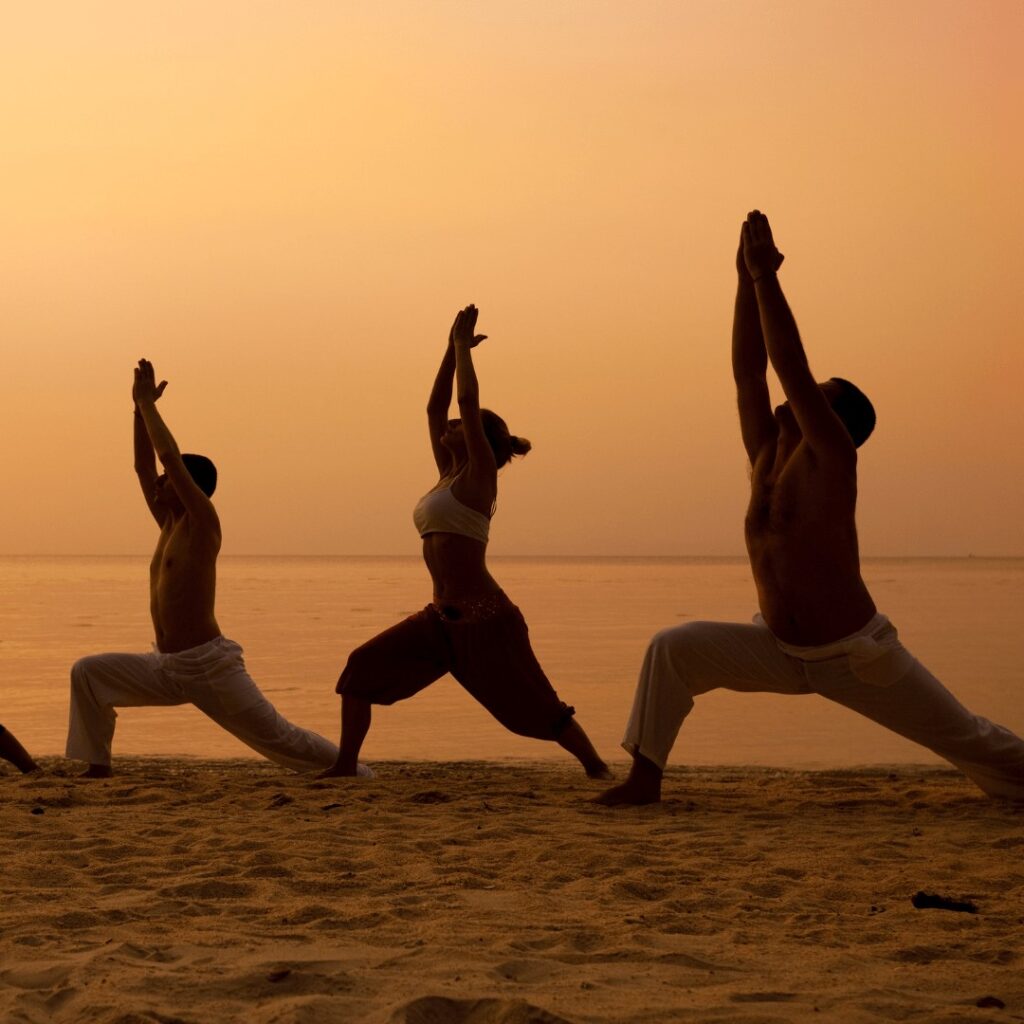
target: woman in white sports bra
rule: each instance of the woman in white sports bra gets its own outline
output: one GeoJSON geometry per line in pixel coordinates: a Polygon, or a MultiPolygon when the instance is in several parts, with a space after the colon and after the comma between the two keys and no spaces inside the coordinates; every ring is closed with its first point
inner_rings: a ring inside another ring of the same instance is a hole
{"type": "Polygon", "coordinates": [[[413,520],[423,540],[423,555],[433,582],[433,601],[428,606],[352,651],[335,689],[342,695],[342,730],[338,762],[324,775],[355,775],[360,748],[370,726],[373,703],[387,705],[414,695],[448,672],[507,728],[520,735],[555,741],[579,760],[590,777],[607,779],[611,774],[574,718],[574,709],[560,701],[532,652],[525,620],[487,570],[485,552],[497,491],[497,471],[513,457],[530,451],[529,441],[511,435],[501,417],[479,406],[478,385],[470,351],[487,336],[474,334],[478,312],[472,304],[457,314],[428,404],[428,428],[440,479],[415,507],[413,520]],[[455,378],[461,419],[447,419],[455,378]]]}

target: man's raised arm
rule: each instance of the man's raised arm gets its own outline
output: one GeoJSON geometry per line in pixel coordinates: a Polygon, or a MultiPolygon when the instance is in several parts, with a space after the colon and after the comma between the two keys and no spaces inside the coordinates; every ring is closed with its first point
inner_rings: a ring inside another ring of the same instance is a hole
{"type": "Polygon", "coordinates": [[[211,501],[196,483],[183,462],[180,451],[176,442],[156,407],[156,402],[166,387],[167,381],[156,384],[153,366],[149,361],[143,359],[136,370],[133,394],[152,447],[164,468],[169,482],[187,511],[200,519],[216,524],[217,516],[211,501]]]}
{"type": "Polygon", "coordinates": [[[742,439],[751,465],[755,462],[758,454],[766,444],[775,440],[778,430],[772,411],[766,377],[768,359],[761,327],[760,316],[754,282],[745,264],[741,237],[737,258],[738,283],[735,304],[732,338],[732,366],[736,387],[742,439]]]}
{"type": "MultiPolygon", "coordinates": [[[[156,482],[158,477],[155,453],[137,400],[134,404],[133,426],[134,468],[147,505],[158,524],[162,526],[166,515],[166,510],[157,504],[155,497],[156,482]]],[[[155,398],[159,398],[165,384],[156,389],[155,398]]],[[[136,380],[140,370],[135,369],[136,380]]],[[[135,391],[133,386],[133,400],[135,391]]]]}
{"type": "Polygon", "coordinates": [[[803,437],[812,448],[838,448],[851,454],[855,451],[846,428],[833,410],[811,372],[794,317],[781,288],[776,272],[782,257],[776,248],[767,217],[755,210],[749,214],[742,230],[742,244],[744,261],[754,283],[762,332],[768,357],[778,377],[803,437]]]}

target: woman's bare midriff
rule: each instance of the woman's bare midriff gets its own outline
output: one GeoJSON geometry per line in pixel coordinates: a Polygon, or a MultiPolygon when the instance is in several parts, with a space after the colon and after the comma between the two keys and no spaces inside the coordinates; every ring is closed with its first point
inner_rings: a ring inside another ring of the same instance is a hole
{"type": "Polygon", "coordinates": [[[472,538],[453,533],[433,533],[423,537],[423,557],[432,578],[434,601],[440,604],[457,605],[499,592],[501,588],[487,570],[485,558],[487,545],[472,538]]]}

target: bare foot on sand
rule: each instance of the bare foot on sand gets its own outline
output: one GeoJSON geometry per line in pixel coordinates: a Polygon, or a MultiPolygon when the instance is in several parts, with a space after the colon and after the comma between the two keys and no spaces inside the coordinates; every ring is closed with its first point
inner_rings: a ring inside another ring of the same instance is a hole
{"type": "Polygon", "coordinates": [[[605,806],[640,805],[655,803],[661,801],[660,788],[653,791],[646,787],[638,787],[628,780],[623,783],[607,790],[598,796],[593,798],[591,802],[605,806]]]}
{"type": "Polygon", "coordinates": [[[24,747],[9,730],[0,724],[0,758],[13,764],[21,773],[26,774],[39,771],[40,767],[24,747]]]}
{"type": "Polygon", "coordinates": [[[112,777],[113,773],[110,765],[90,764],[89,768],[79,776],[80,778],[103,779],[112,777]]]}
{"type": "Polygon", "coordinates": [[[628,777],[625,782],[608,790],[594,798],[592,802],[607,806],[652,804],[661,801],[661,792],[662,770],[652,762],[641,755],[636,754],[628,777]]]}
{"type": "Polygon", "coordinates": [[[570,718],[557,737],[558,744],[577,759],[584,769],[588,777],[596,779],[609,779],[613,777],[607,765],[599,755],[586,734],[575,718],[570,718]]]}

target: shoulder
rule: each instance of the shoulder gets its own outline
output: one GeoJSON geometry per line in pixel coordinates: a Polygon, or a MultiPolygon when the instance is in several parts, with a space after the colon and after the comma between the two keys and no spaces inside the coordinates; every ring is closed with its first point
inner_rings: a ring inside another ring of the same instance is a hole
{"type": "Polygon", "coordinates": [[[222,538],[221,526],[218,514],[211,502],[208,507],[199,513],[193,512],[187,512],[184,518],[185,524],[191,538],[194,542],[219,548],[222,538]]]}
{"type": "Polygon", "coordinates": [[[839,447],[816,448],[806,444],[800,446],[803,450],[794,469],[797,475],[802,477],[815,502],[822,506],[841,507],[855,503],[857,490],[857,452],[852,446],[848,450],[839,447]]]}
{"type": "Polygon", "coordinates": [[[808,458],[818,472],[839,477],[856,477],[858,458],[858,451],[844,430],[842,437],[831,439],[827,443],[805,441],[801,447],[806,448],[808,458]]]}

